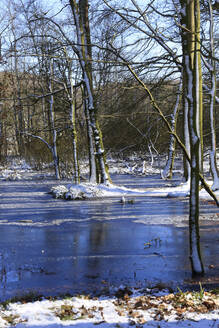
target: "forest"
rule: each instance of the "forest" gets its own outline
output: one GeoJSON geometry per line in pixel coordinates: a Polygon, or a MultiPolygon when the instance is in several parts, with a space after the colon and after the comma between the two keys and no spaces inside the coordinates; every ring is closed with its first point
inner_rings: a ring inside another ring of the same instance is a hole
{"type": "Polygon", "coordinates": [[[189,234],[190,246],[189,255],[193,276],[202,277],[205,272],[201,256],[199,228],[200,206],[199,192],[202,188],[209,194],[214,205],[218,206],[219,175],[217,163],[218,159],[219,135],[218,61],[219,39],[217,31],[219,0],[119,0],[52,0],[48,1],[26,0],[2,0],[0,6],[0,164],[6,168],[12,160],[20,158],[37,170],[47,167],[51,167],[57,183],[66,178],[71,179],[75,185],[80,185],[84,179],[81,172],[84,161],[87,163],[89,183],[110,187],[112,183],[109,167],[109,160],[127,161],[136,153],[144,168],[145,161],[153,162],[155,157],[164,163],[160,166],[160,179],[171,181],[174,175],[174,167],[176,157],[182,162],[181,182],[189,184],[189,234]],[[204,168],[204,161],[209,163],[208,173],[204,168]],[[205,181],[210,175],[211,185],[205,181]]]}

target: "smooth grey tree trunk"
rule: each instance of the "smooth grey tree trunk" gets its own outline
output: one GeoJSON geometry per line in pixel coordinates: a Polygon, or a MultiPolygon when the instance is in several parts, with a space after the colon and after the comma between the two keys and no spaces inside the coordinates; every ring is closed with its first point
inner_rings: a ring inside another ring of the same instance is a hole
{"type": "Polygon", "coordinates": [[[75,184],[79,184],[80,182],[80,171],[78,159],[77,139],[76,122],[76,102],[75,104],[76,95],[75,95],[73,83],[71,73],[70,74],[69,78],[70,80],[70,90],[71,94],[70,99],[71,100],[70,111],[69,115],[71,127],[72,139],[73,153],[74,173],[74,180],[75,184]]]}
{"type": "Polygon", "coordinates": [[[211,0],[209,0],[209,4],[210,24],[209,28],[210,42],[210,50],[211,56],[210,65],[207,64],[211,77],[211,87],[209,91],[210,103],[210,114],[211,136],[211,140],[210,161],[210,167],[213,180],[212,190],[219,190],[219,177],[217,167],[217,160],[216,143],[215,122],[215,111],[216,83],[216,67],[214,58],[215,54],[214,47],[214,20],[213,15],[212,4],[211,0]]]}
{"type": "MultiPolygon", "coordinates": [[[[172,178],[174,162],[175,152],[176,144],[176,140],[173,134],[171,134],[170,137],[169,149],[168,154],[168,158],[165,166],[161,172],[161,175],[163,179],[167,179],[167,178],[171,179],[172,178]]],[[[177,118],[178,118],[179,106],[181,97],[182,87],[182,83],[181,81],[178,89],[176,102],[174,108],[174,109],[171,120],[171,129],[175,132],[176,132],[177,118]]]]}
{"type": "Polygon", "coordinates": [[[90,120],[95,147],[95,154],[97,166],[98,174],[97,173],[98,183],[108,184],[111,182],[106,163],[105,162],[105,157],[102,139],[102,136],[96,115],[96,110],[94,98],[93,84],[92,73],[92,65],[91,63],[92,55],[90,43],[91,43],[90,36],[89,24],[88,13],[88,9],[89,5],[87,0],[79,0],[78,2],[75,0],[69,0],[70,5],[72,9],[73,14],[76,28],[78,47],[77,48],[77,54],[79,58],[83,76],[84,85],[86,89],[87,101],[87,107],[89,120],[90,120]]]}
{"type": "Polygon", "coordinates": [[[84,90],[84,102],[83,100],[84,111],[86,119],[87,132],[88,144],[89,163],[90,172],[89,175],[89,181],[93,183],[95,183],[98,181],[97,174],[96,162],[95,155],[95,149],[93,140],[93,133],[90,120],[88,108],[87,97],[85,96],[86,94],[86,90],[84,90]]]}
{"type": "MultiPolygon", "coordinates": [[[[188,116],[189,112],[188,103],[187,97],[185,95],[184,102],[184,111],[183,115],[184,119],[183,129],[184,141],[185,147],[188,153],[190,153],[190,142],[189,127],[188,116]]],[[[184,155],[184,180],[188,182],[190,181],[191,175],[191,168],[190,164],[184,155]]]]}
{"type": "Polygon", "coordinates": [[[52,140],[52,152],[54,164],[55,174],[57,180],[61,179],[60,178],[59,167],[59,160],[57,152],[57,132],[55,128],[54,106],[54,97],[52,93],[53,92],[52,83],[53,65],[52,61],[51,63],[50,61],[50,68],[49,87],[49,91],[51,94],[49,102],[49,113],[51,126],[52,140]]]}
{"type": "Polygon", "coordinates": [[[191,169],[190,196],[189,230],[190,234],[190,256],[192,272],[195,276],[204,274],[204,269],[200,249],[199,220],[199,187],[200,157],[201,148],[200,146],[202,131],[200,131],[202,124],[200,124],[200,104],[201,81],[200,80],[201,73],[200,50],[200,7],[199,0],[192,0],[186,3],[182,0],[181,1],[181,8],[182,22],[185,23],[186,29],[181,31],[185,35],[186,43],[182,43],[184,47],[186,80],[187,86],[186,94],[188,102],[188,110],[189,114],[188,118],[189,122],[190,147],[191,169]]]}

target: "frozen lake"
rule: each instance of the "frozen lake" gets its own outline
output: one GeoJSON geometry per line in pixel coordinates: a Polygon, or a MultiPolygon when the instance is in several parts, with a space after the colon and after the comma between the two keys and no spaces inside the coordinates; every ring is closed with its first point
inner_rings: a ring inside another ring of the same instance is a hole
{"type": "MultiPolygon", "coordinates": [[[[81,292],[97,292],[105,291],[111,286],[118,286],[122,284],[131,286],[150,287],[161,282],[173,287],[179,286],[183,283],[190,283],[191,275],[188,254],[188,200],[157,197],[135,197],[134,204],[121,204],[118,198],[84,201],[66,201],[54,199],[48,193],[52,185],[57,185],[57,181],[51,180],[25,180],[11,182],[1,181],[0,196],[0,300],[33,291],[39,294],[52,295],[81,292]]],[[[205,283],[217,282],[215,277],[219,275],[218,259],[219,255],[219,221],[202,219],[201,224],[201,236],[202,250],[206,273],[205,283]]],[[[133,188],[149,188],[160,187],[171,182],[162,181],[157,176],[149,177],[118,175],[113,177],[115,183],[133,188]]],[[[201,212],[206,218],[210,215],[219,211],[215,205],[201,204],[201,212]]]]}

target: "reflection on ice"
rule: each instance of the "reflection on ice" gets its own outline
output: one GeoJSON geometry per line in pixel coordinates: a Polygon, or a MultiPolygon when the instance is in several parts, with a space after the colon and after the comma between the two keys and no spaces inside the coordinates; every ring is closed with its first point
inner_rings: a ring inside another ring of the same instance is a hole
{"type": "Polygon", "coordinates": [[[5,277],[3,279],[3,283],[5,282],[9,283],[11,282],[15,282],[19,280],[19,276],[18,272],[14,271],[7,271],[9,272],[5,272],[5,277]]]}

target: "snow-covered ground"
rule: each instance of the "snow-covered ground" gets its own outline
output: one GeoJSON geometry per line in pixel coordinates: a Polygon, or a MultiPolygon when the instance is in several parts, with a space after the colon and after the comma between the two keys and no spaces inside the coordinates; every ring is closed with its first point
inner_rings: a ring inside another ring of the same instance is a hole
{"type": "Polygon", "coordinates": [[[89,296],[80,295],[61,299],[45,299],[33,302],[20,302],[10,303],[1,307],[0,312],[0,327],[33,328],[45,327],[50,328],[73,327],[113,327],[117,328],[134,327],[142,327],[173,328],[177,327],[184,328],[219,328],[219,296],[215,293],[206,292],[202,289],[198,292],[189,292],[183,293],[180,291],[175,294],[171,294],[166,291],[160,292],[156,294],[151,294],[149,290],[142,291],[136,290],[131,290],[125,287],[121,287],[116,291],[114,296],[108,297],[93,298],[89,296]]]}
{"type": "MultiPolygon", "coordinates": [[[[122,196],[124,201],[126,196],[152,196],[175,197],[185,197],[189,195],[189,190],[190,186],[189,183],[182,183],[175,187],[171,186],[171,187],[158,188],[142,189],[131,189],[111,184],[107,186],[103,185],[92,184],[87,182],[83,182],[79,185],[69,184],[65,185],[57,183],[57,186],[52,188],[51,192],[55,198],[76,199],[87,199],[92,198],[115,197],[122,196]]],[[[139,162],[135,165],[131,162],[123,161],[115,162],[111,160],[110,173],[117,174],[129,174],[142,175],[159,174],[157,167],[152,167],[144,161],[142,166],[139,162]]],[[[31,167],[23,161],[18,162],[20,163],[14,162],[8,167],[0,167],[0,180],[6,180],[10,181],[19,180],[29,177],[31,179],[33,178],[31,167]]],[[[36,174],[36,171],[33,177],[41,179],[51,177],[52,175],[51,171],[46,171],[36,174]]],[[[200,198],[209,200],[211,197],[203,188],[200,193],[200,198]]],[[[87,163],[83,163],[82,168],[82,173],[84,176],[87,172],[87,163]]],[[[215,193],[219,200],[219,190],[215,192],[215,193]]],[[[211,187],[212,181],[208,180],[207,182],[211,187]]]]}
{"type": "MultiPolygon", "coordinates": [[[[152,196],[175,197],[185,197],[189,195],[189,190],[190,186],[189,182],[181,184],[175,187],[171,186],[172,187],[156,188],[147,190],[126,188],[122,186],[117,186],[112,184],[108,186],[91,184],[82,182],[79,186],[72,184],[65,185],[57,183],[57,186],[52,188],[51,192],[55,198],[76,199],[83,199],[119,196],[123,197],[128,196],[152,196]]],[[[160,166],[165,166],[165,158],[160,159],[158,158],[155,160],[153,165],[151,165],[150,161],[143,160],[138,154],[136,154],[125,159],[112,158],[108,159],[109,170],[110,174],[125,174],[145,176],[154,174],[158,175],[162,172],[160,166]]],[[[2,167],[2,178],[8,180],[17,180],[21,179],[23,174],[32,168],[22,160],[18,164],[15,160],[12,164],[10,168],[4,169],[2,167]]],[[[84,182],[84,178],[88,173],[88,162],[83,160],[80,164],[80,171],[84,182]]],[[[176,161],[174,172],[175,174],[182,175],[182,161],[179,157],[176,161]]],[[[205,159],[204,164],[204,169],[205,175],[209,177],[210,168],[209,165],[209,161],[205,159]]],[[[200,193],[200,198],[209,200],[211,198],[207,192],[203,188],[200,193]]],[[[63,176],[72,178],[72,175],[68,176],[70,174],[64,171],[63,176]]],[[[213,182],[208,179],[207,183],[211,186],[213,182]]],[[[214,193],[219,199],[219,190],[214,193]]],[[[39,177],[43,179],[43,174],[39,172],[39,177]]],[[[47,172],[44,177],[52,174],[47,172]]],[[[45,168],[49,166],[44,165],[45,168]]]]}

